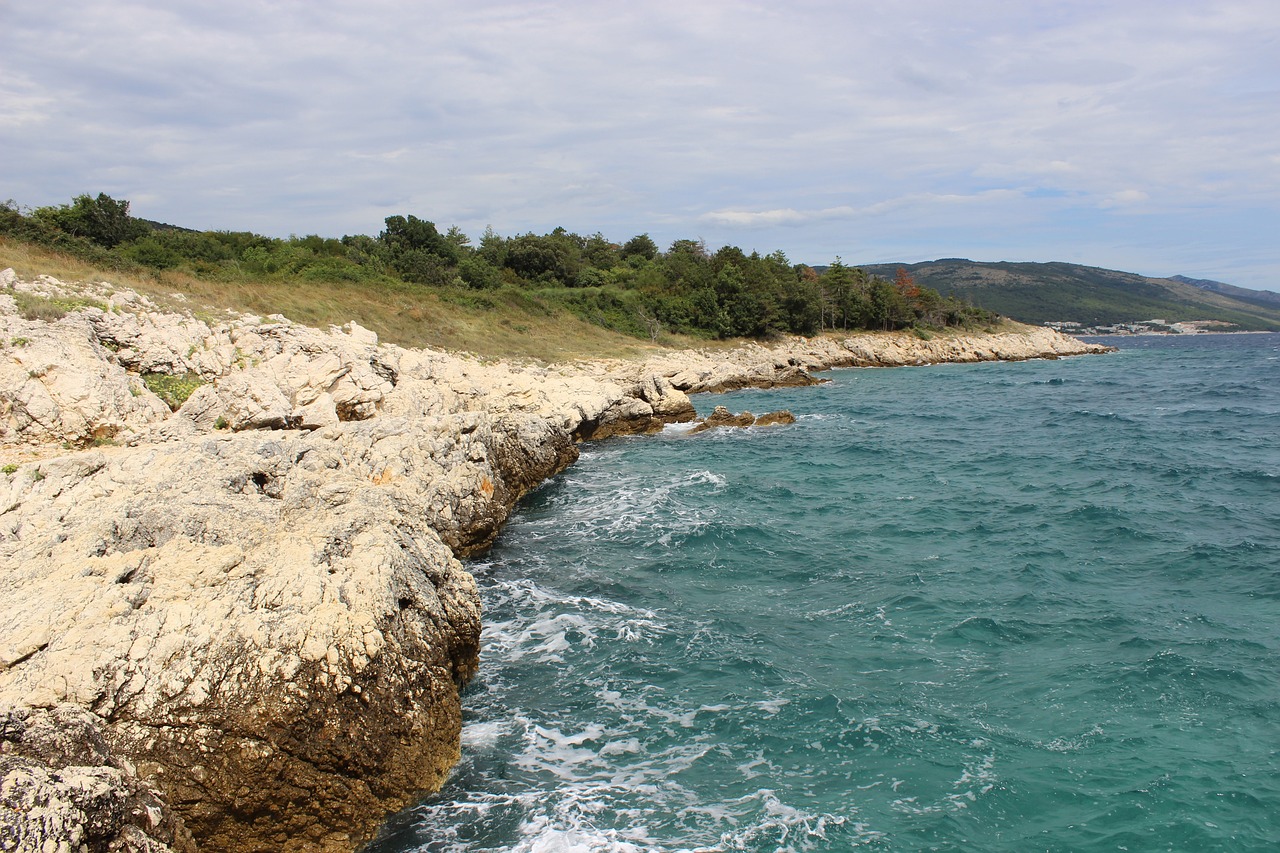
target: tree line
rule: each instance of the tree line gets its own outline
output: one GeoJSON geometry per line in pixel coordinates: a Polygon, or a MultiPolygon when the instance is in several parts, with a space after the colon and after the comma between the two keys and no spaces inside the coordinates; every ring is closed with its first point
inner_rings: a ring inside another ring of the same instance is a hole
{"type": "Polygon", "coordinates": [[[302,282],[401,282],[448,291],[484,292],[512,288],[529,291],[594,323],[629,334],[656,339],[663,332],[722,338],[816,333],[827,330],[925,330],[990,323],[996,315],[917,285],[904,268],[890,281],[844,264],[838,257],[825,268],[792,263],[781,250],[765,255],[728,245],[711,252],[702,240],[679,239],[663,251],[647,233],[616,243],[598,232],[585,237],[560,227],[544,235],[529,233],[503,238],[488,227],[476,244],[455,225],[441,232],[433,222],[410,215],[389,216],[378,236],[272,238],[248,232],[195,231],[132,217],[129,202],[101,195],[79,195],[68,204],[24,210],[11,201],[0,205],[0,233],[38,243],[119,269],[180,270],[199,277],[232,281],[272,278],[302,282]]]}

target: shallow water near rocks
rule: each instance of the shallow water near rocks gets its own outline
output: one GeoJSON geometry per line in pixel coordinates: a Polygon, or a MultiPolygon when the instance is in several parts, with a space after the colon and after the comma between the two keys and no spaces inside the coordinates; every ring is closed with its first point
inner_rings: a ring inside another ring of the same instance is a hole
{"type": "Polygon", "coordinates": [[[1119,354],[1054,361],[832,372],[822,387],[697,398],[699,411],[791,408],[796,425],[683,436],[680,430],[583,446],[582,461],[529,497],[486,559],[472,564],[485,602],[484,663],[465,696],[463,758],[443,791],[388,822],[376,851],[1174,850],[1271,850],[1280,836],[1280,335],[1121,339],[1119,354]]]}

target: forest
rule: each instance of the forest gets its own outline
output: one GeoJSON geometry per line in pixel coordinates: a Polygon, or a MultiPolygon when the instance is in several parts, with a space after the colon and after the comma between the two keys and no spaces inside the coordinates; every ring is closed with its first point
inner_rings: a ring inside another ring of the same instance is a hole
{"type": "Polygon", "coordinates": [[[504,289],[517,289],[564,308],[589,322],[636,337],[656,339],[665,332],[711,338],[763,338],[786,333],[808,335],[827,330],[934,330],[992,323],[997,315],[920,285],[901,267],[890,280],[844,264],[839,257],[822,268],[791,262],[781,250],[765,255],[726,245],[712,252],[702,240],[678,239],[663,251],[646,232],[616,243],[598,232],[585,237],[559,227],[544,235],[528,233],[504,237],[487,228],[477,243],[455,226],[441,232],[433,222],[410,215],[389,216],[378,236],[357,235],[274,238],[248,232],[191,230],[131,216],[129,202],[102,194],[77,196],[68,204],[27,209],[10,200],[0,205],[0,235],[32,242],[113,269],[132,272],[178,270],[203,279],[244,282],[267,279],[295,282],[346,282],[430,288],[478,305],[504,289]]]}

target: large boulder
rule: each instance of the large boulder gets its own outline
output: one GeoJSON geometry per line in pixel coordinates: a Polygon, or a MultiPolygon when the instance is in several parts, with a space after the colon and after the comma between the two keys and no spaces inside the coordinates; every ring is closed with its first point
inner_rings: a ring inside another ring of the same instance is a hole
{"type": "Polygon", "coordinates": [[[0,314],[0,439],[0,444],[58,444],[83,445],[97,439],[114,439],[137,432],[170,416],[170,409],[146,388],[142,381],[111,360],[112,353],[99,343],[89,320],[79,312],[51,322],[29,321],[13,314],[0,314]]]}
{"type": "Polygon", "coordinates": [[[205,850],[349,850],[370,833],[380,816],[405,804],[413,792],[436,788],[458,755],[459,689],[476,667],[480,624],[475,584],[433,530],[415,484],[394,484],[345,448],[299,433],[243,434],[156,447],[117,448],[28,464],[11,476],[0,538],[0,701],[38,707],[70,703],[93,710],[108,722],[103,735],[182,815],[205,850]]]}

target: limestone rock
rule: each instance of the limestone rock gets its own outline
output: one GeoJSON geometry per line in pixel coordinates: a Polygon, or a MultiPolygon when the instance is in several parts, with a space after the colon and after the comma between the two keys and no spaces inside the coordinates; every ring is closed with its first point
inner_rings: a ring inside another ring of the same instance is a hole
{"type": "Polygon", "coordinates": [[[654,417],[665,423],[678,423],[690,421],[697,415],[693,405],[684,392],[674,387],[670,380],[663,376],[651,374],[642,378],[635,389],[635,396],[651,405],[654,417]]]}
{"type": "Polygon", "coordinates": [[[292,419],[299,428],[311,430],[335,426],[339,423],[335,402],[331,394],[323,392],[315,399],[309,403],[297,409],[293,414],[292,419]]]}
{"type": "Polygon", "coordinates": [[[412,792],[437,788],[458,753],[459,688],[476,668],[480,610],[473,582],[428,525],[419,482],[392,483],[360,451],[362,441],[333,443],[316,433],[250,433],[70,456],[41,462],[42,479],[21,478],[15,507],[0,517],[0,602],[0,699],[39,707],[68,702],[93,710],[110,721],[103,735],[178,807],[203,848],[219,850],[350,850],[369,833],[380,815],[404,805],[412,792]]]}
{"type": "Polygon", "coordinates": [[[690,429],[689,433],[693,434],[721,427],[742,428],[754,426],[764,426],[795,423],[796,418],[790,411],[780,410],[764,414],[758,417],[747,411],[735,415],[727,408],[723,406],[716,406],[710,415],[690,429]]]}
{"type": "Polygon", "coordinates": [[[796,422],[796,418],[793,413],[788,410],[780,410],[768,413],[759,416],[755,421],[754,426],[788,425],[796,422]]]}
{"type": "Polygon", "coordinates": [[[60,705],[52,709],[0,708],[0,849],[36,853],[47,850],[109,850],[133,853],[194,853],[194,844],[184,825],[150,787],[140,780],[134,768],[114,755],[101,735],[103,720],[76,706],[60,705]]]}
{"type": "Polygon", "coordinates": [[[113,438],[141,429],[168,416],[168,408],[137,379],[109,360],[110,353],[96,342],[90,322],[81,314],[73,314],[51,323],[25,320],[13,315],[0,315],[0,337],[7,345],[0,363],[0,443],[10,444],[67,443],[79,446],[94,439],[113,438]]]}
{"type": "Polygon", "coordinates": [[[223,427],[236,431],[251,429],[282,429],[289,425],[292,419],[293,407],[288,398],[268,377],[257,371],[236,371],[218,379],[215,383],[198,387],[179,410],[178,414],[193,421],[201,430],[208,430],[223,427]]]}

